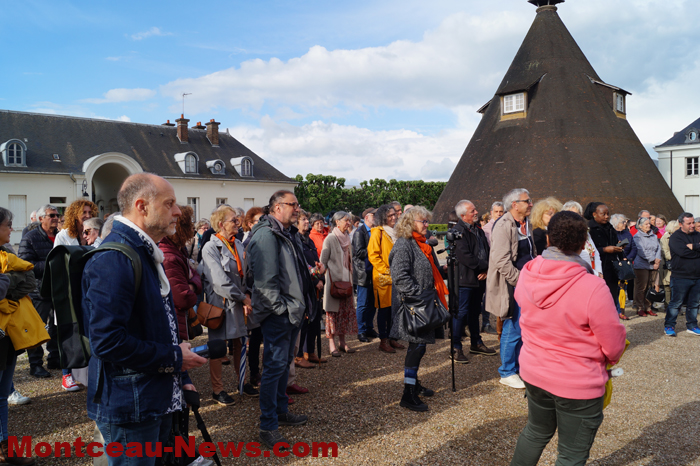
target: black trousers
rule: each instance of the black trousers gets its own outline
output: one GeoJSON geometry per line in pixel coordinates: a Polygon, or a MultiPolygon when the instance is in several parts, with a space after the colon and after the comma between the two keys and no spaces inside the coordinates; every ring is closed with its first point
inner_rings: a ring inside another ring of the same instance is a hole
{"type": "Polygon", "coordinates": [[[260,374],[260,348],[263,342],[263,335],[260,327],[250,330],[248,344],[249,344],[247,356],[248,360],[250,376],[252,376],[260,374]]]}
{"type": "MultiPolygon", "coordinates": [[[[60,367],[60,358],[58,350],[57,336],[56,327],[54,321],[54,312],[52,302],[48,300],[41,299],[33,293],[31,296],[34,306],[41,318],[47,326],[48,333],[51,339],[47,344],[48,355],[47,362],[49,366],[56,367],[60,367]]],[[[30,367],[43,366],[44,351],[41,345],[27,351],[30,367]]]]}

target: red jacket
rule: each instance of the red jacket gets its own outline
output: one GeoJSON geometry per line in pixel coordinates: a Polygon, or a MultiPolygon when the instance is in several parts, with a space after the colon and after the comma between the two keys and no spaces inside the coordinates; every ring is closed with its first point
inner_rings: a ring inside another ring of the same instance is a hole
{"type": "Polygon", "coordinates": [[[166,237],[159,243],[159,247],[164,254],[165,258],[163,263],[164,271],[169,280],[173,296],[173,300],[177,313],[180,337],[184,340],[188,340],[187,327],[187,314],[188,310],[197,304],[197,295],[202,292],[201,278],[196,271],[191,269],[184,250],[178,249],[170,239],[166,237]],[[195,293],[189,288],[190,283],[195,287],[195,293]]]}
{"type": "Polygon", "coordinates": [[[314,243],[316,247],[319,258],[321,256],[321,252],[325,238],[327,237],[329,233],[328,228],[324,227],[323,232],[324,233],[320,233],[312,228],[310,231],[310,238],[314,243]]]}

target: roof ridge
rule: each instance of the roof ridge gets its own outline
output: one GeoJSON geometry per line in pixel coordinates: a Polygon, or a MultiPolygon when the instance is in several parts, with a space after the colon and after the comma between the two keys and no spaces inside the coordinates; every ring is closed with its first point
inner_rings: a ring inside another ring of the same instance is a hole
{"type": "MultiPolygon", "coordinates": [[[[21,111],[4,109],[0,109],[0,113],[17,114],[48,117],[81,120],[128,124],[132,125],[149,126],[154,126],[162,128],[171,128],[176,131],[176,126],[166,126],[162,124],[132,122],[128,122],[120,120],[105,118],[83,117],[67,115],[62,115],[46,113],[32,112],[21,111]]],[[[188,130],[207,131],[205,130],[200,130],[193,128],[188,128],[188,130]]]]}

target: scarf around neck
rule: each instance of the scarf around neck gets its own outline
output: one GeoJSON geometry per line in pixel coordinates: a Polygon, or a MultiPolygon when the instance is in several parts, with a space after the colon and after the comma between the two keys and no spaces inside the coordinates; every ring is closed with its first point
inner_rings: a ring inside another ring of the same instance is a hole
{"type": "Polygon", "coordinates": [[[547,260],[564,261],[575,262],[587,269],[587,273],[594,274],[592,267],[579,255],[569,255],[562,252],[558,247],[550,246],[542,253],[542,257],[547,260]]]}
{"type": "Polygon", "coordinates": [[[385,226],[381,226],[391,239],[392,243],[395,243],[397,238],[396,235],[394,228],[384,225],[385,226]]]}
{"type": "Polygon", "coordinates": [[[412,234],[413,238],[423,253],[429,261],[431,265],[435,286],[438,296],[445,307],[449,307],[444,296],[448,295],[448,290],[436,264],[433,257],[433,250],[431,246],[427,244],[426,238],[422,235],[414,231],[412,234]]]}
{"type": "Polygon", "coordinates": [[[168,296],[170,292],[170,284],[163,267],[164,254],[150,236],[149,236],[134,223],[123,216],[119,215],[113,219],[129,227],[135,231],[144,243],[152,258],[156,265],[158,273],[160,285],[160,293],[163,298],[168,296]]]}
{"type": "Polygon", "coordinates": [[[224,237],[221,233],[217,233],[215,236],[226,246],[233,256],[236,262],[238,272],[240,277],[243,278],[244,275],[243,272],[240,258],[237,251],[235,243],[235,237],[232,243],[224,237]]]}
{"type": "Polygon", "coordinates": [[[338,240],[343,252],[343,262],[348,270],[352,271],[352,262],[350,250],[350,245],[351,241],[349,236],[341,231],[337,226],[331,231],[338,240]]]}

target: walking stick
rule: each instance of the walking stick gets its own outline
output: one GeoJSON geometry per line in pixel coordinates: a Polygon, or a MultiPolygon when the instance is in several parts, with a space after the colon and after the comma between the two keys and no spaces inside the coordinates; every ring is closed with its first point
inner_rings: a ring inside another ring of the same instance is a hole
{"type": "MultiPolygon", "coordinates": [[[[319,321],[319,323],[317,333],[317,345],[318,355],[319,361],[321,358],[322,347],[321,336],[320,323],[322,319],[322,311],[321,309],[317,309],[318,316],[317,317],[319,321]]],[[[317,298],[317,302],[320,298],[320,293],[318,289],[316,290],[317,298]]],[[[322,366],[319,362],[318,366],[319,370],[322,366]]],[[[316,331],[316,329],[313,330],[316,331]]]]}
{"type": "MultiPolygon", "coordinates": [[[[241,349],[239,369],[239,393],[242,397],[244,393],[245,377],[246,373],[247,351],[247,336],[240,337],[241,345],[241,349]]],[[[248,316],[244,315],[244,322],[247,327],[247,317],[248,316]]]]}

